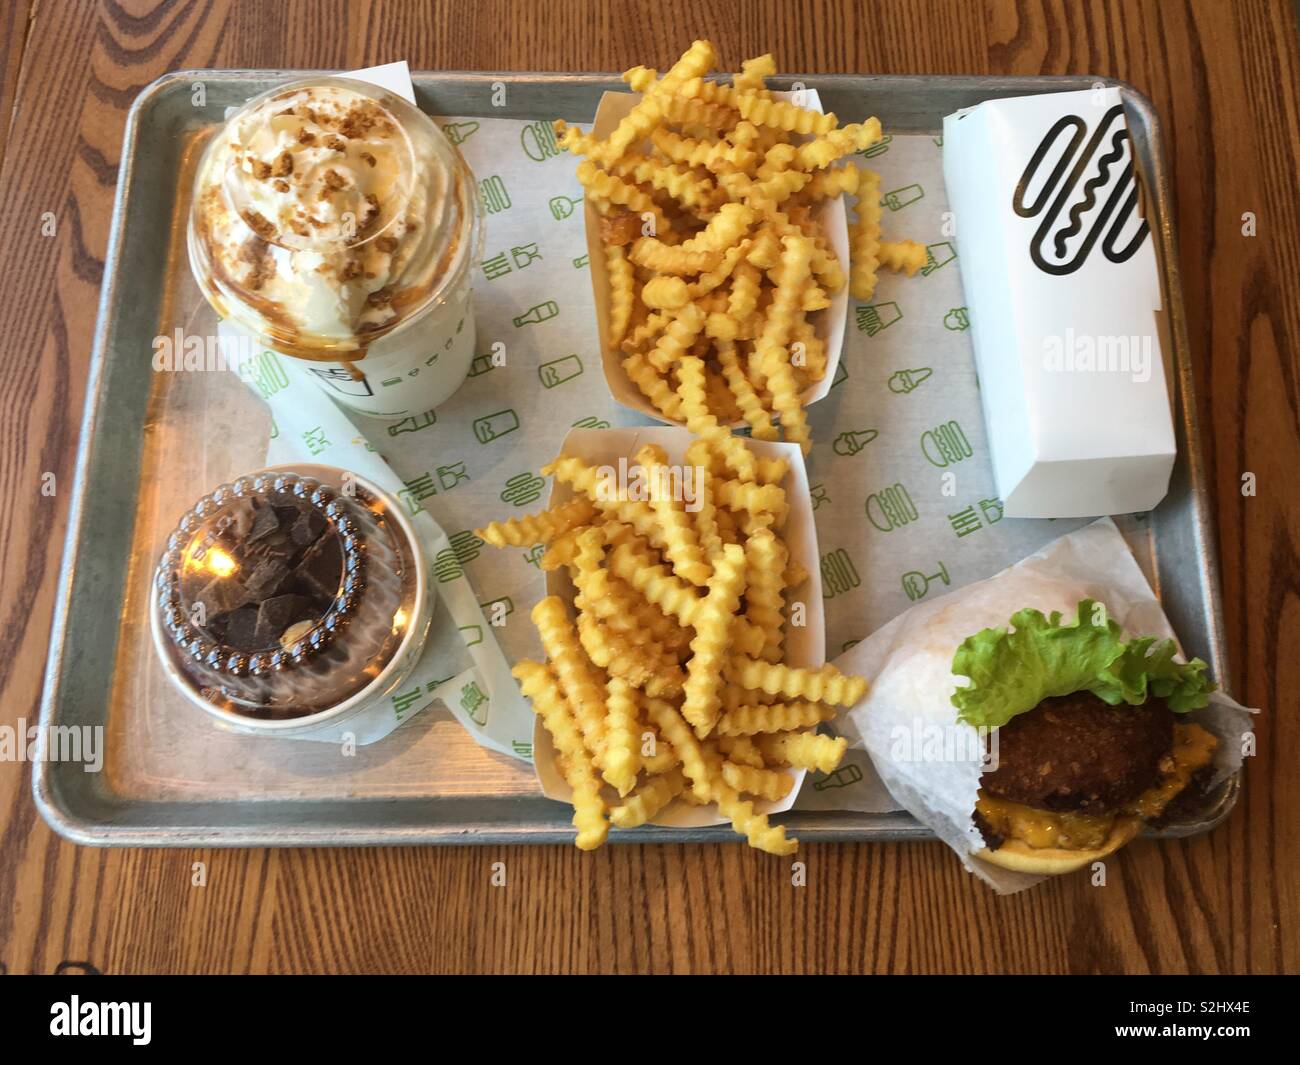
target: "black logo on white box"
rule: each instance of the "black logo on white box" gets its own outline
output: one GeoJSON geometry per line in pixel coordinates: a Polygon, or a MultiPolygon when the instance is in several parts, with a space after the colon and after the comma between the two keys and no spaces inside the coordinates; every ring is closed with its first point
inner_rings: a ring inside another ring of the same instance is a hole
{"type": "Polygon", "coordinates": [[[1123,104],[1117,104],[1106,112],[1085,145],[1089,125],[1081,115],[1064,115],[1045,133],[1015,187],[1012,205],[1018,216],[1025,218],[1043,217],[1029,244],[1030,257],[1038,268],[1053,275],[1067,275],[1080,269],[1100,237],[1102,254],[1117,265],[1132,258],[1149,233],[1148,223],[1142,218],[1124,245],[1119,243],[1138,204],[1138,187],[1130,135],[1123,117],[1123,104]],[[1058,157],[1050,174],[1040,182],[1035,181],[1047,158],[1057,153],[1058,157]],[[1025,202],[1032,185],[1038,189],[1032,202],[1025,202]],[[1075,190],[1086,171],[1087,176],[1076,199],[1075,190]],[[1074,202],[1063,219],[1060,215],[1072,198],[1074,202]],[[1098,154],[1104,141],[1109,142],[1103,154],[1098,154]],[[1064,136],[1069,138],[1063,148],[1059,146],[1064,136]]]}

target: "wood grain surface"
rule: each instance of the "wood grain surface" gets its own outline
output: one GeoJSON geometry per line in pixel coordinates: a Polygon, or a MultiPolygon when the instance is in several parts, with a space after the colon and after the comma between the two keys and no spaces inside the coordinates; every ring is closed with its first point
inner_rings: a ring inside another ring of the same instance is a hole
{"type": "Polygon", "coordinates": [[[1073,876],[1006,899],[989,893],[939,844],[805,846],[808,886],[792,888],[789,867],[742,847],[611,847],[590,856],[565,847],[185,852],[80,849],[55,837],[33,809],[28,765],[0,763],[0,960],[9,972],[50,972],[69,960],[112,972],[727,971],[752,972],[1297,972],[1300,962],[1300,551],[1300,390],[1296,353],[1300,348],[1300,100],[1295,7],[1282,0],[977,2],[517,2],[68,2],[11,0],[0,14],[0,263],[0,499],[0,724],[35,721],[66,516],[67,492],[41,495],[43,473],[70,484],[126,111],[140,89],[165,71],[186,67],[350,68],[406,57],[415,69],[602,70],[668,63],[695,35],[712,37],[728,62],[771,49],[784,72],[1102,75],[1123,78],[1151,97],[1161,118],[1176,191],[1176,221],[1207,466],[1212,480],[1235,694],[1264,711],[1242,801],[1225,827],[1194,841],[1133,843],[1115,859],[1106,890],[1073,876]],[[507,887],[490,887],[491,862],[507,862],[507,887]],[[193,862],[207,863],[207,887],[190,886],[193,862]],[[41,236],[43,212],[57,216],[57,234],[41,236]],[[1255,214],[1257,236],[1242,236],[1243,213],[1255,214]],[[1243,473],[1256,474],[1257,495],[1242,495],[1243,473]]]}

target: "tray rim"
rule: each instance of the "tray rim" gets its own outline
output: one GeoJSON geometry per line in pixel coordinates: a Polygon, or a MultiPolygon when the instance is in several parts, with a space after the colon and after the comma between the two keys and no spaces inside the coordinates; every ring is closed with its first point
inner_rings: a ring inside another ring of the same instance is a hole
{"type": "MultiPolygon", "coordinates": [[[[283,80],[334,73],[330,70],[241,69],[188,69],[165,73],[141,89],[127,114],[77,448],[73,485],[42,686],[36,755],[32,764],[32,797],[43,819],[63,838],[87,846],[204,847],[520,844],[571,843],[571,829],[530,824],[447,827],[437,825],[315,828],[302,825],[143,827],[80,815],[64,808],[43,755],[46,731],[57,722],[64,653],[78,558],[87,533],[85,499],[96,428],[104,414],[102,388],[122,259],[123,232],[138,163],[135,148],[144,114],[158,97],[182,82],[283,80]]],[[[823,74],[784,74],[773,82],[802,80],[830,90],[856,91],[943,87],[992,95],[1066,91],[1100,84],[1119,88],[1148,131],[1152,167],[1151,182],[1160,220],[1161,263],[1173,350],[1170,359],[1181,416],[1192,528],[1207,600],[1202,606],[1211,658],[1222,692],[1232,688],[1225,642],[1217,533],[1210,517],[1176,241],[1172,220],[1172,196],[1160,119],[1150,98],[1123,80],[1086,75],[1039,75],[1023,76],[823,74]]],[[[794,810],[775,819],[799,831],[806,842],[885,842],[935,839],[934,834],[904,811],[885,814],[794,810]],[[880,827],[834,825],[836,819],[897,821],[880,827]]],[[[472,84],[498,81],[620,85],[619,73],[563,72],[411,71],[417,87],[427,80],[472,84]]],[[[726,827],[688,830],[650,827],[613,835],[610,840],[629,843],[740,843],[726,827]]],[[[1240,798],[1241,770],[1224,782],[1225,793],[1208,820],[1142,834],[1175,839],[1208,832],[1228,818],[1240,798]]],[[[357,801],[317,799],[309,802],[324,806],[357,801]]],[[[365,800],[366,804],[393,804],[402,800],[365,800]]],[[[172,808],[185,803],[155,803],[172,808]]],[[[153,805],[132,799],[132,806],[153,805]]],[[[292,808],[294,800],[276,800],[292,808]]]]}

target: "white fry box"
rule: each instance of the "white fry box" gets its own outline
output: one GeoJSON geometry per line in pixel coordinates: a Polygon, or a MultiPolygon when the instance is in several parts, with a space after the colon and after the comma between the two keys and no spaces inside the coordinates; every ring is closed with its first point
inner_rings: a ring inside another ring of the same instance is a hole
{"type": "MultiPolygon", "coordinates": [[[[674,422],[657,409],[627,376],[621,365],[621,352],[611,348],[609,341],[609,300],[610,288],[599,230],[599,215],[588,199],[584,211],[590,269],[598,326],[603,372],[612,396],[619,403],[664,424],[684,424],[674,422]]],[[[817,335],[826,345],[827,369],[823,379],[810,385],[800,396],[804,407],[826,397],[835,378],[847,322],[848,294],[847,285],[831,297],[830,306],[809,316],[817,335]]],[[[849,266],[849,248],[846,212],[843,195],[824,201],[814,214],[847,275],[849,266]]],[[[598,138],[606,138],[641,99],[641,94],[626,92],[604,92],[593,121],[592,132],[598,138]]],[[[822,114],[819,96],[815,90],[804,89],[799,104],[822,114]]],[[[790,92],[773,92],[774,97],[790,100],[797,94],[790,92]]],[[[743,420],[732,424],[743,426],[743,420]]]]}
{"type": "Polygon", "coordinates": [[[943,138],[944,175],[952,211],[995,479],[1007,516],[1027,518],[1084,517],[1151,510],[1166,494],[1176,451],[1160,326],[1161,294],[1153,237],[1144,218],[1133,149],[1118,88],[1097,89],[988,101],[945,117],[943,138]]]}
{"type": "MultiPolygon", "coordinates": [[[[794,590],[793,598],[805,604],[805,626],[786,626],[786,664],[816,669],[825,664],[825,632],[817,537],[803,456],[797,443],[750,441],[749,446],[758,457],[786,457],[790,467],[783,484],[790,510],[782,535],[791,557],[810,573],[806,583],[794,590]]],[[[683,464],[685,451],[694,438],[686,429],[685,428],[572,429],[565,437],[560,451],[595,466],[607,465],[617,471],[620,457],[631,465],[635,452],[646,443],[658,444],[666,451],[670,463],[683,464]]],[[[537,717],[534,729],[534,761],[537,778],[545,796],[551,799],[570,803],[573,793],[556,766],[555,751],[549,735],[537,717]]],[[[700,827],[727,823],[713,804],[694,806],[677,799],[651,820],[652,824],[676,827],[700,827]]],[[[806,774],[804,770],[789,770],[795,782],[785,798],[776,803],[754,798],[754,810],[766,814],[785,812],[793,806],[806,774]]],[[[565,570],[546,573],[546,594],[560,596],[572,615],[576,590],[565,570]]],[[[571,500],[574,492],[568,484],[553,483],[548,506],[555,506],[571,500]]]]}

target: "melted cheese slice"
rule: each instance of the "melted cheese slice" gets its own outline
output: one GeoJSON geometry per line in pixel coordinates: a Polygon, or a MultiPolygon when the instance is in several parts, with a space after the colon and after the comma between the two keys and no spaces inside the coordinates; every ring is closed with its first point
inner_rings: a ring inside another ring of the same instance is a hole
{"type": "Polygon", "coordinates": [[[1217,746],[1217,738],[1195,723],[1174,725],[1174,745],[1171,754],[1172,766],[1164,772],[1161,781],[1140,795],[1124,809],[1111,814],[1087,814],[1049,811],[992,797],[981,791],[976,808],[996,834],[1021,841],[1032,847],[1080,850],[1099,847],[1107,840],[1118,816],[1135,816],[1147,821],[1157,817],[1188,784],[1196,771],[1209,763],[1217,746]]]}

